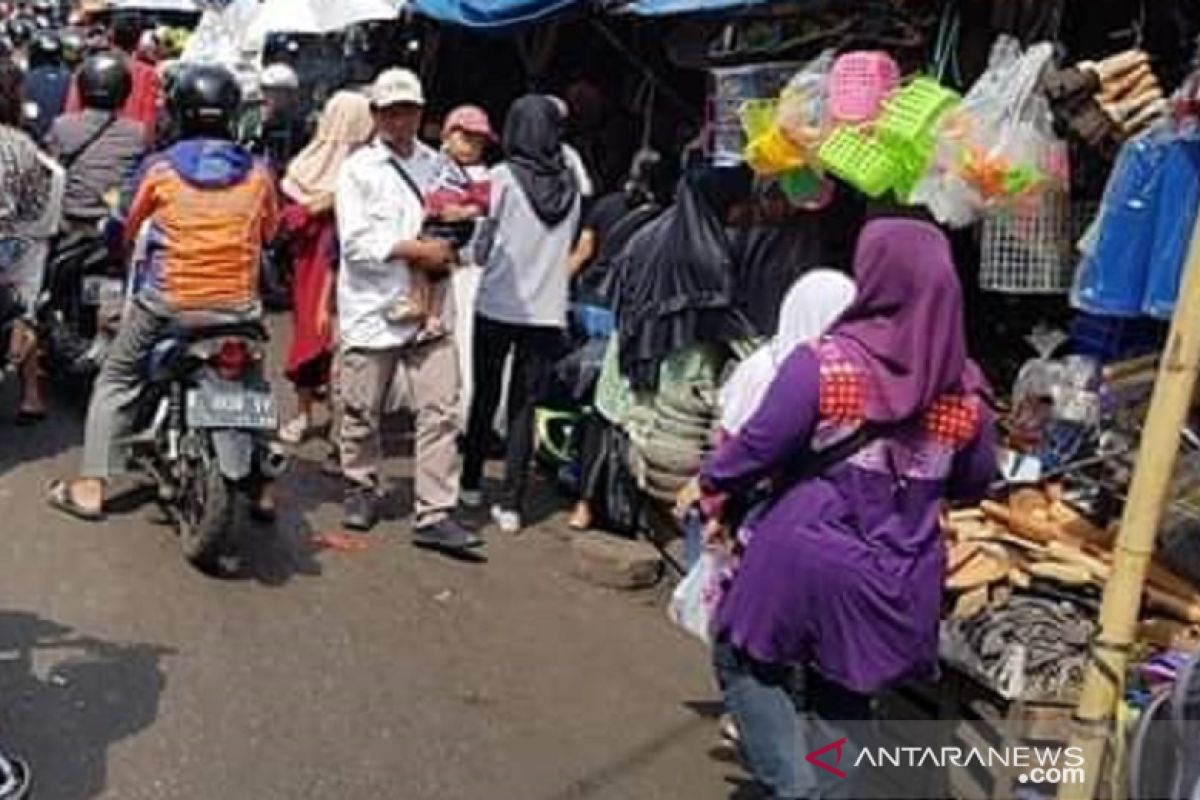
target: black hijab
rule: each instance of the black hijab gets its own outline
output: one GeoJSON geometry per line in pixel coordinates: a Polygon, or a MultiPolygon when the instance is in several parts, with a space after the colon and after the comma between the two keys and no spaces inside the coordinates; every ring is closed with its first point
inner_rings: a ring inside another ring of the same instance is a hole
{"type": "Polygon", "coordinates": [[[574,207],[579,191],[576,179],[564,159],[560,130],[560,116],[552,101],[542,95],[526,95],[515,101],[508,113],[504,129],[503,144],[506,157],[516,179],[542,222],[552,227],[566,219],[574,207]]]}

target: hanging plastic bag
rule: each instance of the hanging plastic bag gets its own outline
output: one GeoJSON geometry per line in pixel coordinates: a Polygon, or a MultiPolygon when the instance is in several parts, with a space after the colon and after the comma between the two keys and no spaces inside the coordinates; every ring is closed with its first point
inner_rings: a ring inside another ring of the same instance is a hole
{"type": "Polygon", "coordinates": [[[777,98],[749,100],[739,108],[739,117],[747,143],[742,155],[758,176],[777,176],[802,169],[814,162],[814,152],[820,141],[822,124],[825,114],[827,77],[833,58],[832,52],[826,52],[797,71],[784,87],[777,98]]]}
{"type": "Polygon", "coordinates": [[[682,629],[709,645],[712,641],[712,627],[720,592],[721,575],[725,565],[726,556],[720,551],[705,548],[684,578],[675,588],[668,609],[668,617],[682,629]]]}
{"type": "Polygon", "coordinates": [[[960,106],[944,116],[939,125],[938,143],[930,169],[913,190],[911,200],[927,205],[938,220],[955,228],[972,224],[989,210],[1021,203],[1028,209],[1034,206],[1039,195],[1051,188],[1066,186],[1067,161],[1064,144],[1053,134],[1053,122],[1048,103],[1039,88],[1040,77],[1054,54],[1050,43],[1036,44],[1022,54],[1018,41],[1002,35],[994,45],[988,69],[965,96],[960,106]]]}

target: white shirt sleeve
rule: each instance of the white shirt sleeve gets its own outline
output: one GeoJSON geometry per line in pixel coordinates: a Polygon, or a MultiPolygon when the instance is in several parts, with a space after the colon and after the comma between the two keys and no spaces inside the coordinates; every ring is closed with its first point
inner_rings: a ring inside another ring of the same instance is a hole
{"type": "Polygon", "coordinates": [[[385,216],[372,207],[380,204],[372,191],[369,179],[361,175],[360,162],[348,165],[340,171],[335,198],[335,208],[342,258],[346,265],[379,271],[385,267],[398,243],[391,225],[385,216]]]}
{"type": "Polygon", "coordinates": [[[564,158],[568,167],[574,172],[579,186],[580,195],[585,198],[591,198],[595,192],[594,185],[581,156],[575,148],[568,144],[563,144],[564,158]]]}

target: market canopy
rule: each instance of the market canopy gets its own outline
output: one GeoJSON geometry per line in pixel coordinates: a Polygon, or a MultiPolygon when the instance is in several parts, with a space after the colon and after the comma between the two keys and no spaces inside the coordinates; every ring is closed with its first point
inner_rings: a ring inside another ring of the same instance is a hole
{"type": "Polygon", "coordinates": [[[264,0],[254,24],[255,31],[262,34],[273,33],[331,33],[361,22],[395,19],[406,4],[405,0],[264,0]]]}
{"type": "Polygon", "coordinates": [[[458,25],[476,29],[497,31],[514,28],[545,19],[577,8],[587,7],[587,0],[412,0],[412,7],[416,12],[447,24],[458,25]]]}
{"type": "Polygon", "coordinates": [[[727,12],[732,10],[747,9],[769,4],[776,0],[634,0],[623,10],[645,16],[660,16],[678,14],[699,14],[718,11],[727,12]]]}

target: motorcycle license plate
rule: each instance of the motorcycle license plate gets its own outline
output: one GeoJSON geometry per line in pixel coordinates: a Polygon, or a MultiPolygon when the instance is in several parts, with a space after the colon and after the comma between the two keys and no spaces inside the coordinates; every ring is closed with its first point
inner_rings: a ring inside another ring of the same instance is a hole
{"type": "Polygon", "coordinates": [[[189,425],[195,428],[228,428],[274,430],[277,425],[277,416],[273,394],[268,391],[262,391],[240,386],[233,388],[203,385],[187,393],[187,418],[189,425]]]}
{"type": "Polygon", "coordinates": [[[99,276],[88,276],[83,279],[82,298],[84,305],[94,307],[122,302],[124,291],[124,283],[118,279],[99,276]]]}

